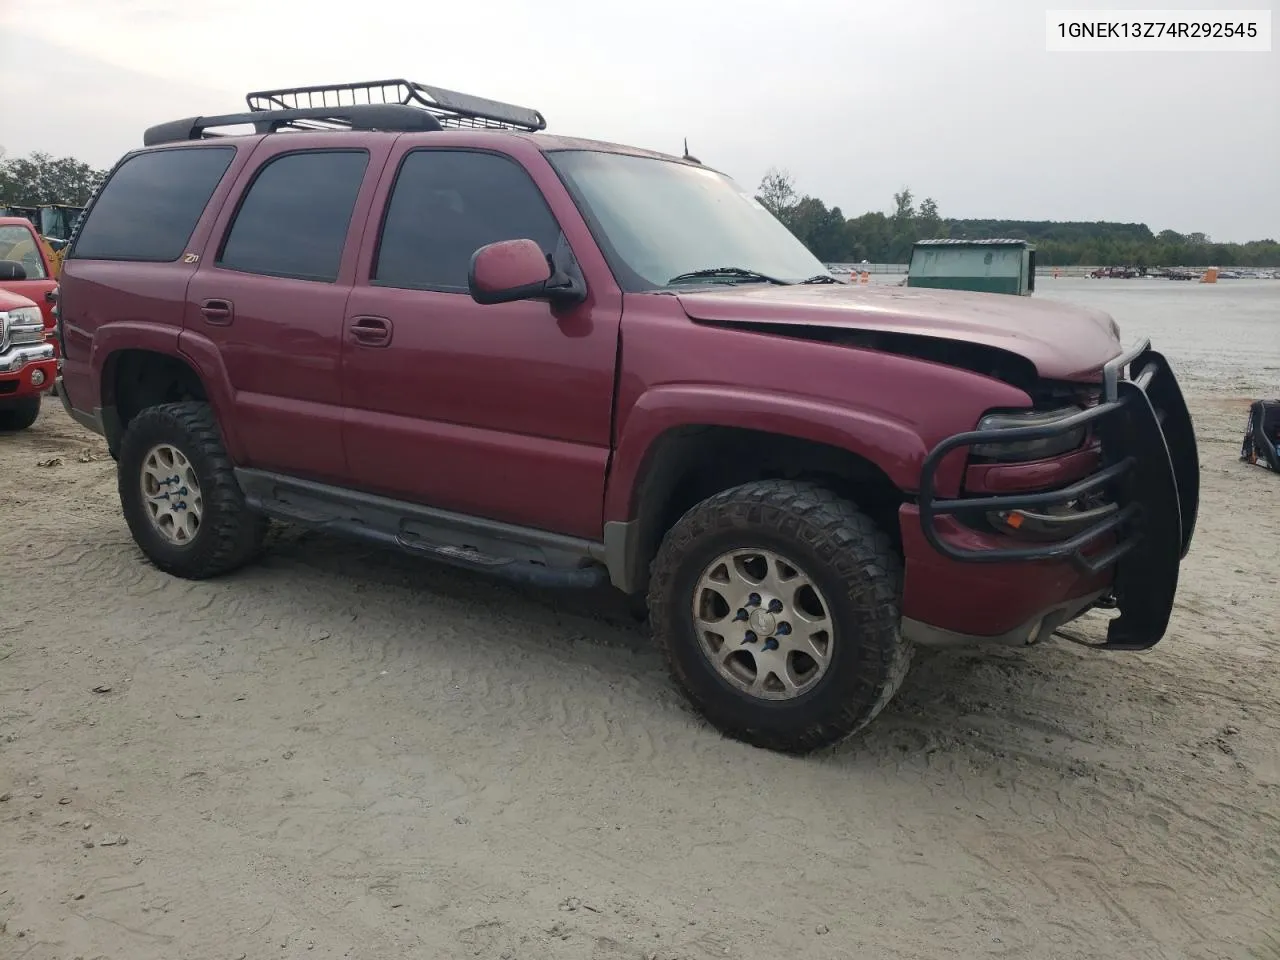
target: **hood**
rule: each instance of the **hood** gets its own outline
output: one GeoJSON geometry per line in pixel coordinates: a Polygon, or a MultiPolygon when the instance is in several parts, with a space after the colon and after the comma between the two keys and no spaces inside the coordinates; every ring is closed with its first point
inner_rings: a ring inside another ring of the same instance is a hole
{"type": "Polygon", "coordinates": [[[6,289],[0,284],[0,311],[6,311],[22,307],[34,307],[38,306],[35,302],[28,298],[6,289]]]}
{"type": "Polygon", "coordinates": [[[1012,295],[878,285],[740,285],[676,293],[677,299],[692,320],[744,327],[795,328],[795,335],[802,336],[804,330],[901,335],[981,345],[1021,357],[1032,364],[1040,377],[1055,380],[1094,380],[1103,365],[1121,352],[1118,327],[1105,312],[1048,300],[1012,295]]]}

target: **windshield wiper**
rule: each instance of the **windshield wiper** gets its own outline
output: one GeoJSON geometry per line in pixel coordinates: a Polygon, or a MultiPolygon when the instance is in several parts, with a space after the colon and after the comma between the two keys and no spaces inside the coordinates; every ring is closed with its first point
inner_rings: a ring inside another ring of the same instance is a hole
{"type": "Polygon", "coordinates": [[[828,274],[819,274],[802,281],[801,284],[839,284],[840,281],[828,274]]]}
{"type": "Polygon", "coordinates": [[[727,277],[764,282],[781,285],[787,285],[787,281],[778,279],[749,269],[738,267],[714,267],[687,272],[675,276],[667,281],[668,285],[684,281],[704,278],[727,277]]]}

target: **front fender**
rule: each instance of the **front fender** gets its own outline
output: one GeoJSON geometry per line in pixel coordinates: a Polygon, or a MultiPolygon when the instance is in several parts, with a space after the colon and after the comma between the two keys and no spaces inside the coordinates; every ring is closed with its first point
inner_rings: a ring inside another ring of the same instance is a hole
{"type": "MultiPolygon", "coordinates": [[[[760,430],[825,444],[854,453],[879,467],[900,490],[915,490],[928,444],[910,425],[882,413],[841,406],[799,396],[716,385],[683,383],[655,387],[643,393],[629,410],[618,439],[606,491],[605,522],[625,522],[634,516],[639,487],[649,454],[658,438],[671,429],[689,426],[715,426],[760,430]]],[[[950,461],[943,467],[957,469],[950,461]]]]}

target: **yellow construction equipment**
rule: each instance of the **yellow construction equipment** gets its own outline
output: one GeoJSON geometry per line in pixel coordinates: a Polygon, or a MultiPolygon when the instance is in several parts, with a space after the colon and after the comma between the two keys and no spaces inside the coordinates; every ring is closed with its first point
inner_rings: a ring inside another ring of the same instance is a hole
{"type": "Polygon", "coordinates": [[[0,216],[20,216],[30,221],[35,227],[41,238],[55,279],[60,273],[63,258],[77,222],[84,208],[67,204],[42,204],[30,206],[0,206],[0,216]]]}

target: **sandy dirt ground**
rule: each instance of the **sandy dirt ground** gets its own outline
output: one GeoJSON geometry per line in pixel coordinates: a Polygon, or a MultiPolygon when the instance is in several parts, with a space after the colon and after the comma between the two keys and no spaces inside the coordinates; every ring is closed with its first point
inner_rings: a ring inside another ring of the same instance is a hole
{"type": "MultiPolygon", "coordinates": [[[[919,661],[898,697],[866,735],[826,755],[796,760],[725,741],[687,710],[639,627],[609,598],[528,592],[408,559],[282,528],[261,565],[216,582],[188,583],[155,572],[131,542],[117,505],[114,468],[101,442],[69,421],[55,400],[30,432],[0,438],[0,956],[30,960],[191,960],[464,958],[634,960],[645,958],[1280,958],[1280,477],[1236,461],[1245,404],[1217,399],[1195,401],[1205,483],[1201,519],[1168,639],[1147,654],[1100,654],[1063,641],[1030,650],[949,652],[919,661]]],[[[1075,628],[1099,638],[1103,620],[1085,618],[1075,628]]]]}

